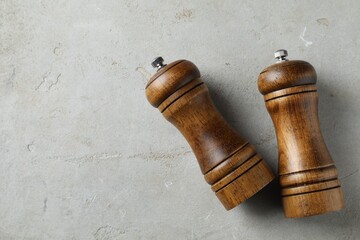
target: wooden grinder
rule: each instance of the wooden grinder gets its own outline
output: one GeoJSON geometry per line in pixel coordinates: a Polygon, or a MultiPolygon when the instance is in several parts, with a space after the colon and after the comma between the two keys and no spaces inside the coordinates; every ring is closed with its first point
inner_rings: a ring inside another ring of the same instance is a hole
{"type": "Polygon", "coordinates": [[[280,177],[280,183],[282,190],[282,200],[286,217],[303,217],[321,214],[332,211],[336,211],[344,208],[344,202],[337,171],[325,144],[320,129],[318,115],[318,96],[316,84],[317,77],[314,67],[307,62],[301,61],[290,61],[286,60],[287,50],[278,50],[274,56],[279,59],[277,63],[268,67],[261,72],[258,81],[259,90],[264,96],[266,106],[274,124],[277,137],[279,157],[278,169],[280,177]]]}
{"type": "Polygon", "coordinates": [[[224,119],[212,102],[209,95],[208,89],[204,83],[200,78],[200,73],[198,69],[192,62],[185,60],[181,60],[173,62],[167,65],[163,65],[163,59],[160,57],[155,59],[152,65],[158,69],[157,73],[150,79],[146,87],[146,95],[148,100],[154,107],[158,108],[165,118],[175,126],[183,135],[190,145],[197,159],[205,179],[212,187],[212,189],[227,210],[231,209],[252,196],[275,178],[271,170],[259,154],[257,154],[255,148],[235,132],[224,119]]]}

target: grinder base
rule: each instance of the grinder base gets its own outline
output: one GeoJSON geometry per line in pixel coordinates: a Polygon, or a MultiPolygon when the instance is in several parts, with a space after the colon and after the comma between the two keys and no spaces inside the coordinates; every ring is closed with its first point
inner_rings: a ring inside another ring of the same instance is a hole
{"type": "Polygon", "coordinates": [[[340,186],[326,190],[296,195],[288,196],[283,197],[282,200],[285,213],[285,216],[289,218],[298,218],[316,215],[322,214],[333,211],[339,211],[345,207],[342,190],[340,186]]]}
{"type": "MultiPolygon", "coordinates": [[[[220,189],[216,190],[216,195],[222,203],[227,210],[229,210],[235,207],[244,201],[251,197],[263,188],[272,181],[275,177],[272,171],[265,161],[261,159],[261,158],[258,154],[251,159],[247,162],[251,165],[244,164],[234,171],[233,174],[238,173],[232,181],[225,186],[220,189]],[[252,165],[250,164],[256,160],[255,164],[252,165]]],[[[213,185],[213,190],[215,190],[214,187],[216,184],[213,185]]]]}

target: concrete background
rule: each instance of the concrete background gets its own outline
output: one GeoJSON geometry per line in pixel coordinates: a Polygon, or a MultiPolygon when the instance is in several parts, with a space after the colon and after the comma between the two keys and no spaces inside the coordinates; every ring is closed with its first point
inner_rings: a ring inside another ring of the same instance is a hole
{"type": "Polygon", "coordinates": [[[77,0],[71,1],[0,0],[0,232],[0,239],[342,239],[360,239],[359,147],[360,141],[360,82],[360,28],[360,2],[356,1],[144,1],[77,0]],[[347,207],[341,212],[297,220],[284,218],[279,197],[279,187],[276,181],[253,198],[230,212],[226,212],[203,178],[195,159],[183,137],[146,100],[144,90],[147,77],[155,72],[149,65],[154,57],[161,55],[169,62],[183,58],[193,61],[198,66],[216,104],[230,124],[254,144],[275,171],[277,166],[277,147],[273,126],[257,87],[257,76],[262,69],[273,63],[272,52],[280,48],[288,49],[291,59],[308,60],[316,68],[318,75],[320,121],[324,136],[340,174],[347,207]]]}

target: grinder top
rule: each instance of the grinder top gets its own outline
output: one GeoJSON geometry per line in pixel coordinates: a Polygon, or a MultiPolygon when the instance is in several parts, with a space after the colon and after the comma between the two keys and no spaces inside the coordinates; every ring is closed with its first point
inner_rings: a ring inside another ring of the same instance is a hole
{"type": "Polygon", "coordinates": [[[181,60],[175,61],[169,64],[164,64],[163,61],[164,61],[162,57],[158,57],[152,62],[152,66],[158,69],[156,73],[151,77],[146,86],[145,90],[147,99],[154,107],[158,107],[163,101],[179,89],[191,81],[195,79],[200,77],[200,73],[198,69],[192,62],[185,60],[181,60]]]}
{"type": "Polygon", "coordinates": [[[304,61],[296,60],[290,60],[286,59],[287,55],[287,50],[280,49],[274,53],[275,57],[279,60],[274,64],[264,69],[260,74],[258,80],[258,87],[260,92],[264,95],[279,90],[283,89],[302,85],[315,84],[317,79],[316,72],[313,66],[309,63],[304,61]]]}

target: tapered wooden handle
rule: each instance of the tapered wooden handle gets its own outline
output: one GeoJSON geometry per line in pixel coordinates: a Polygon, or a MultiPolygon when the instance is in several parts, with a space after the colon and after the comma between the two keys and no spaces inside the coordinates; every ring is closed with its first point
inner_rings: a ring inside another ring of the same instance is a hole
{"type": "Polygon", "coordinates": [[[318,96],[316,84],[316,74],[315,70],[309,63],[302,61],[285,61],[271,66],[262,71],[259,78],[258,84],[260,92],[264,95],[265,104],[274,124],[278,143],[279,161],[278,170],[280,177],[280,184],[282,188],[282,197],[286,217],[302,217],[320,214],[341,209],[344,207],[343,195],[338,178],[338,174],[324,141],[320,128],[318,116],[318,96]]]}
{"type": "Polygon", "coordinates": [[[181,60],[172,63],[160,69],[150,80],[146,89],[146,94],[149,101],[153,106],[157,107],[166,119],[170,122],[181,132],[188,142],[192,149],[198,161],[201,170],[207,182],[212,185],[212,188],[226,209],[230,209],[236,206],[253,195],[270,182],[274,177],[273,173],[259,154],[257,154],[255,148],[239,135],[225,120],[215,107],[209,95],[208,89],[200,77],[199,69],[192,63],[185,60],[181,60]]]}

